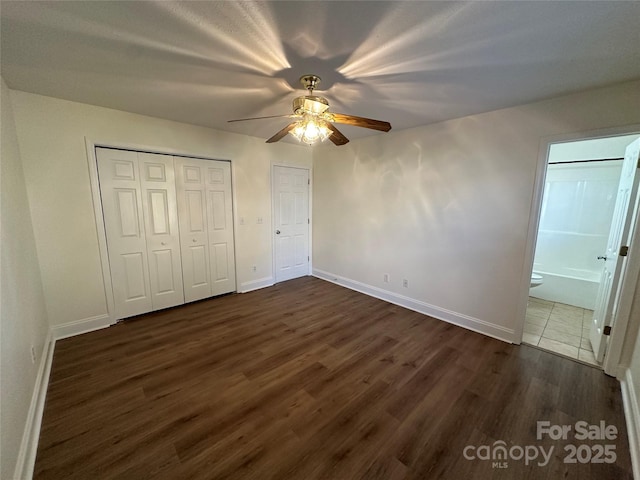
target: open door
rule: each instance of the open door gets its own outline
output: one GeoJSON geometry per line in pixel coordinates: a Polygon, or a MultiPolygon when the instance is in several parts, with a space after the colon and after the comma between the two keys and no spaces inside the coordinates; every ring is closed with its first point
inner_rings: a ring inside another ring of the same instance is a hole
{"type": "Polygon", "coordinates": [[[612,222],[607,245],[607,249],[599,259],[603,260],[604,264],[590,331],[590,339],[595,357],[599,364],[603,360],[607,343],[605,337],[609,335],[611,326],[615,317],[615,310],[616,300],[625,265],[624,259],[629,246],[622,242],[628,239],[634,216],[630,208],[634,208],[636,200],[640,175],[638,175],[640,150],[640,139],[637,139],[626,148],[612,222]]]}

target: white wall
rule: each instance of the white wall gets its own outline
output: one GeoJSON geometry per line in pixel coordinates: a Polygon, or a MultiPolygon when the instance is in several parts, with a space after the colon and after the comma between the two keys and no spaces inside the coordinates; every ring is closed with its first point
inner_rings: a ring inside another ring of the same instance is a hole
{"type": "Polygon", "coordinates": [[[210,129],[12,90],[11,95],[35,235],[49,320],[53,327],[102,316],[107,312],[89,178],[85,138],[117,145],[137,145],[198,156],[232,160],[235,187],[237,216],[245,218],[245,225],[236,224],[238,285],[243,288],[260,279],[267,281],[272,278],[270,167],[272,161],[311,166],[311,155],[308,148],[287,144],[265,144],[263,139],[221,132],[210,129]],[[257,217],[265,219],[263,224],[257,225],[257,217]],[[255,273],[251,271],[251,264],[258,266],[255,273]]]}
{"type": "Polygon", "coordinates": [[[314,150],[314,268],[318,274],[478,330],[516,342],[515,332],[522,321],[523,280],[526,276],[527,240],[538,160],[543,137],[640,123],[640,81],[615,86],[398,132],[377,135],[354,141],[343,147],[322,146],[314,150]],[[383,273],[390,273],[391,283],[383,283],[383,273]],[[409,288],[402,287],[403,278],[409,281],[409,288]]]}
{"type": "Polygon", "coordinates": [[[1,116],[0,155],[0,259],[1,266],[0,285],[0,446],[0,479],[13,479],[21,440],[26,427],[29,409],[36,384],[38,369],[49,329],[48,325],[32,226],[9,92],[5,82],[1,80],[0,112],[1,116]],[[33,344],[37,355],[35,365],[31,359],[31,348],[33,344]]]}

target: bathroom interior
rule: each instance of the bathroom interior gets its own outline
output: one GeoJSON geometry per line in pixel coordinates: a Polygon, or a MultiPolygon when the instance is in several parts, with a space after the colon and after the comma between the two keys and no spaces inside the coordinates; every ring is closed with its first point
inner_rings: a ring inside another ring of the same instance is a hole
{"type": "Polygon", "coordinates": [[[552,144],[549,150],[547,167],[530,290],[522,342],[599,367],[590,344],[589,331],[603,267],[601,257],[605,252],[614,209],[625,147],[640,136],[636,134],[552,144]]]}

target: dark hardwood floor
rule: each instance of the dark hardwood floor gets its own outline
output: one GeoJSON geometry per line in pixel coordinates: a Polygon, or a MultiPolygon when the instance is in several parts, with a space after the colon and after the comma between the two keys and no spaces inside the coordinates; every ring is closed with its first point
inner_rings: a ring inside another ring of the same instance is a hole
{"type": "Polygon", "coordinates": [[[596,369],[531,347],[510,345],[308,276],[247,294],[225,296],[127,320],[110,328],[57,342],[35,469],[36,479],[145,479],[400,479],[631,479],[631,467],[619,383],[596,369]],[[574,428],[566,441],[536,438],[537,420],[573,426],[579,420],[616,426],[618,433],[616,440],[574,440],[574,428]],[[596,445],[615,445],[615,463],[564,463],[567,443],[581,448],[581,460],[598,453],[596,445]],[[466,459],[463,452],[482,454],[484,445],[495,448],[503,442],[510,451],[505,469],[489,460],[466,459]],[[527,466],[518,446],[540,456],[527,466]],[[549,463],[541,467],[540,447],[552,452],[549,463]]]}

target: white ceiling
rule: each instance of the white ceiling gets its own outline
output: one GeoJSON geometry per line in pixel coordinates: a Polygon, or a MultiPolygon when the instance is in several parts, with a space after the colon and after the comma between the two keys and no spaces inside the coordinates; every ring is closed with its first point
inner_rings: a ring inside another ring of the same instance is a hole
{"type": "MultiPolygon", "coordinates": [[[[619,82],[640,78],[640,2],[527,2],[381,2],[285,2],[121,2],[17,2],[1,0],[1,73],[10,88],[266,138],[288,123],[286,118],[228,124],[229,119],[291,113],[291,99],[303,93],[297,81],[302,74],[315,73],[324,78],[319,90],[330,102],[332,111],[390,121],[394,129],[404,129],[619,82]]],[[[341,125],[340,129],[350,138],[383,133],[341,125]]]]}

